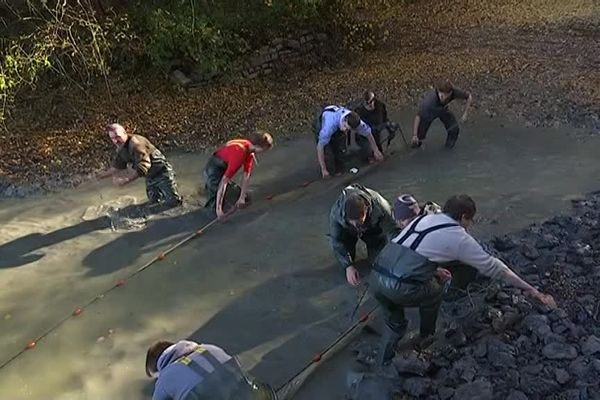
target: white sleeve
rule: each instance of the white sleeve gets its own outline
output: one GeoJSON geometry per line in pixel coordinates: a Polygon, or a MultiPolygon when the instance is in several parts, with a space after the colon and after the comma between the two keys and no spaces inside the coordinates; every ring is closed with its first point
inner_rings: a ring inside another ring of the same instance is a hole
{"type": "Polygon", "coordinates": [[[465,232],[464,236],[460,241],[458,245],[456,257],[457,260],[463,263],[471,266],[478,270],[482,274],[495,279],[500,278],[508,267],[502,261],[486,252],[476,240],[467,233],[465,232]]]}

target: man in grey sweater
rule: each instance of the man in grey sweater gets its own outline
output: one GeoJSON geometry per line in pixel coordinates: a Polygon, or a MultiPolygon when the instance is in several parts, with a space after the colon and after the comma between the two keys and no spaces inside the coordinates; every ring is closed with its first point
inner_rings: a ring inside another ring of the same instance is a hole
{"type": "Polygon", "coordinates": [[[457,261],[475,268],[478,272],[491,278],[498,279],[525,291],[526,295],[552,307],[556,305],[552,296],[544,294],[523,280],[499,259],[487,253],[467,231],[472,225],[476,210],[475,202],[467,194],[450,197],[444,206],[443,213],[419,216],[403,229],[401,233],[383,248],[375,261],[371,275],[370,287],[376,300],[380,303],[386,314],[386,327],[382,339],[382,345],[378,355],[380,365],[392,359],[395,347],[406,331],[407,323],[404,313],[404,307],[419,307],[420,315],[420,334],[423,339],[435,333],[438,310],[442,299],[444,283],[451,278],[450,272],[442,266],[457,261]]]}
{"type": "Polygon", "coordinates": [[[329,219],[331,244],[336,258],[344,270],[348,283],[356,287],[360,282],[360,275],[354,264],[355,260],[356,245],[359,238],[366,244],[369,259],[373,260],[388,241],[388,234],[392,232],[395,226],[390,205],[385,198],[375,191],[358,184],[352,184],[344,189],[331,209],[329,219]]]}

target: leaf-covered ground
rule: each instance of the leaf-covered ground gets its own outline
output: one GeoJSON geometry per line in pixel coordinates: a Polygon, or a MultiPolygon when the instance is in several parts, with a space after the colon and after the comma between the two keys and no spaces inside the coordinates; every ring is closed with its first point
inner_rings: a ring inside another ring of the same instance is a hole
{"type": "Polygon", "coordinates": [[[269,130],[279,137],[308,133],[310,120],[318,106],[327,103],[346,103],[359,97],[365,88],[371,88],[385,98],[392,107],[415,106],[424,91],[439,77],[448,77],[458,85],[473,91],[478,111],[491,117],[501,115],[537,126],[571,126],[589,129],[592,134],[600,132],[600,6],[597,0],[500,0],[496,1],[437,0],[415,2],[395,8],[387,24],[390,34],[388,42],[376,51],[351,57],[352,61],[324,64],[315,68],[298,70],[264,80],[218,83],[187,91],[176,88],[167,80],[162,81],[141,76],[111,76],[108,87],[103,81],[84,91],[65,81],[64,86],[44,87],[23,95],[0,137],[0,192],[5,195],[19,195],[79,182],[89,173],[105,165],[113,149],[102,131],[107,122],[117,121],[149,137],[164,150],[202,151],[232,136],[246,133],[256,128],[269,130]]]}

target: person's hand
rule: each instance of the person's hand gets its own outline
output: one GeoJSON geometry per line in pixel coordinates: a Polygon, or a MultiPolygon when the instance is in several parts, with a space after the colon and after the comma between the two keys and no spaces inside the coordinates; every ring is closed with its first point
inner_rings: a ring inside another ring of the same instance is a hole
{"type": "Polygon", "coordinates": [[[357,269],[353,266],[348,266],[346,269],[346,276],[347,280],[350,285],[355,286],[359,285],[360,281],[360,275],[357,269]]]}
{"type": "Polygon", "coordinates": [[[467,121],[468,117],[468,116],[465,112],[465,115],[464,113],[460,119],[460,121],[464,123],[465,122],[467,121]]]}
{"type": "Polygon", "coordinates": [[[419,138],[415,135],[414,135],[411,140],[413,146],[417,146],[418,145],[420,141],[419,138]]]}
{"type": "Polygon", "coordinates": [[[330,177],[329,171],[325,170],[327,169],[322,169],[322,178],[325,179],[329,179],[330,177]]]}
{"type": "Polygon", "coordinates": [[[377,149],[378,150],[374,151],[374,157],[376,161],[380,162],[384,160],[384,156],[383,156],[382,152],[377,149]]]}
{"type": "Polygon", "coordinates": [[[244,208],[248,205],[245,200],[245,194],[244,196],[240,196],[236,203],[236,207],[239,209],[243,209],[244,208]]]}
{"type": "Polygon", "coordinates": [[[450,271],[444,268],[437,268],[435,272],[435,274],[439,281],[444,282],[445,282],[451,279],[452,275],[450,271]]]}
{"type": "Polygon", "coordinates": [[[216,210],[216,214],[218,219],[221,220],[225,217],[226,214],[224,213],[222,208],[221,207],[217,207],[216,210]]]}
{"type": "Polygon", "coordinates": [[[551,295],[542,293],[535,289],[531,291],[526,292],[528,296],[535,299],[539,301],[543,304],[552,308],[556,308],[556,303],[554,299],[551,295]]]}
{"type": "Polygon", "coordinates": [[[113,184],[114,184],[118,186],[122,186],[126,185],[129,181],[127,178],[123,177],[113,177],[113,184]]]}

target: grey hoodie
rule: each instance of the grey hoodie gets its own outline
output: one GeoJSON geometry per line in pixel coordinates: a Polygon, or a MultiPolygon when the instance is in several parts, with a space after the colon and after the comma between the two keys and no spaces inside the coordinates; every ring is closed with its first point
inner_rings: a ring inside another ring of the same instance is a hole
{"type": "Polygon", "coordinates": [[[342,238],[348,235],[359,237],[372,234],[385,235],[389,235],[395,229],[395,223],[392,213],[391,207],[387,200],[377,192],[358,184],[353,184],[343,189],[341,194],[331,208],[329,220],[330,224],[330,238],[335,257],[344,269],[351,265],[353,261],[344,246],[342,238]],[[346,198],[355,193],[361,195],[368,203],[369,209],[366,221],[359,231],[346,220],[345,209],[346,198]]]}
{"type": "MultiPolygon", "coordinates": [[[[153,400],[182,400],[204,379],[186,366],[176,361],[187,355],[204,366],[206,362],[201,354],[193,352],[200,345],[194,342],[182,340],[164,350],[157,362],[157,368],[159,376],[156,382],[153,396],[153,400]]],[[[213,345],[202,344],[202,347],[212,354],[222,365],[232,358],[225,351],[218,347],[213,345]]]]}

